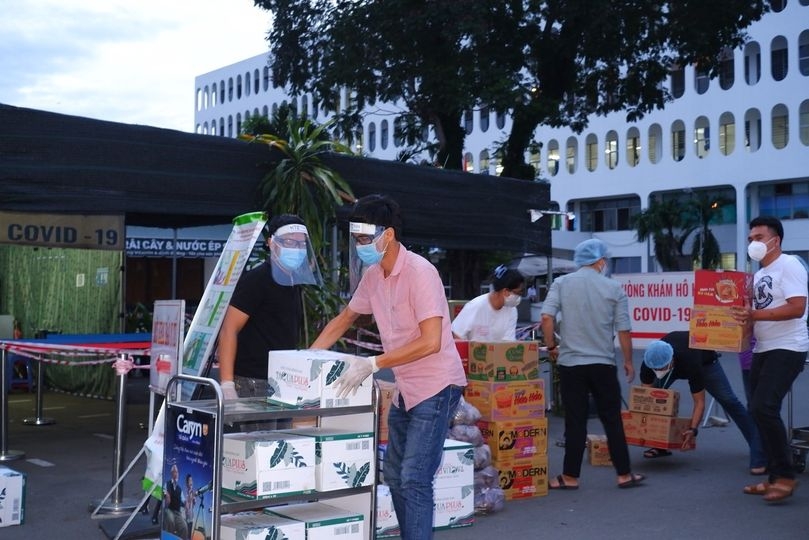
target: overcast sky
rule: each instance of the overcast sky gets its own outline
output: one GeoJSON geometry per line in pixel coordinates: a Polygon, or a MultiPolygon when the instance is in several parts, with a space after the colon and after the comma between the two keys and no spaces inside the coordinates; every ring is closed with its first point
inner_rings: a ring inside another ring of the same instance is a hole
{"type": "Polygon", "coordinates": [[[193,132],[194,80],[196,76],[268,51],[268,45],[264,38],[269,27],[270,14],[255,7],[252,0],[0,0],[0,103],[120,122],[169,128],[193,132]]]}

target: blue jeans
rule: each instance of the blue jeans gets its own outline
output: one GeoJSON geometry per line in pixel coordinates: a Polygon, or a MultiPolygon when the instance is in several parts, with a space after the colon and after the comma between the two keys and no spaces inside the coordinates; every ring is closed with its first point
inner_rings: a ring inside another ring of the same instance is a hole
{"type": "Polygon", "coordinates": [[[713,396],[738,427],[748,444],[750,452],[749,468],[757,468],[766,466],[767,462],[758,429],[752,416],[734,393],[719,360],[703,367],[704,382],[706,392],[713,396]]]}
{"type": "Polygon", "coordinates": [[[448,433],[450,421],[454,414],[462,393],[462,387],[450,385],[435,395],[423,401],[408,411],[404,407],[401,397],[397,406],[391,406],[388,418],[389,438],[384,464],[385,481],[389,485],[393,503],[403,540],[428,540],[432,538],[434,496],[433,491],[433,479],[441,461],[444,442],[448,433]]]}
{"type": "Polygon", "coordinates": [[[779,478],[795,479],[795,472],[792,462],[792,455],[785,427],[781,415],[782,402],[797,376],[803,369],[808,353],[779,349],[754,354],[750,374],[752,398],[750,409],[759,430],[763,446],[768,459],[768,469],[771,483],[779,478]]]}

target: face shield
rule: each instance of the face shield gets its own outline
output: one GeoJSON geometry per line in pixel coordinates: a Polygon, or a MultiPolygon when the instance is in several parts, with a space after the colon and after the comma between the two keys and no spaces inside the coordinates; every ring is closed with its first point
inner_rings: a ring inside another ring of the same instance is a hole
{"type": "Polygon", "coordinates": [[[356,222],[349,222],[349,274],[351,294],[355,291],[366,268],[379,262],[384,254],[384,250],[380,252],[377,245],[379,239],[386,228],[382,226],[356,222]]]}
{"type": "Polygon", "coordinates": [[[270,259],[272,275],[277,284],[286,286],[301,285],[322,285],[322,279],[317,262],[306,227],[301,224],[294,223],[279,227],[271,237],[269,243],[270,259]]]}

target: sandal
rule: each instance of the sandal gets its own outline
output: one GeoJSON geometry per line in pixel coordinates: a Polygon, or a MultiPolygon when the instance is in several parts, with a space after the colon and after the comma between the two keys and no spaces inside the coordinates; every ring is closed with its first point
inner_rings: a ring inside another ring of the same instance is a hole
{"type": "Polygon", "coordinates": [[[760,467],[754,467],[750,468],[750,474],[755,476],[759,476],[767,474],[767,470],[766,466],[762,466],[760,467]]]}
{"type": "Polygon", "coordinates": [[[748,485],[743,488],[743,493],[751,495],[762,495],[766,494],[770,487],[770,484],[767,482],[763,482],[756,484],[748,485]]]}
{"type": "Polygon", "coordinates": [[[664,449],[652,448],[648,448],[643,454],[644,458],[651,459],[670,456],[672,455],[672,452],[664,449]]]}
{"type": "Polygon", "coordinates": [[[558,484],[554,485],[548,482],[549,489],[568,490],[575,490],[579,488],[578,484],[575,485],[566,483],[562,474],[560,474],[555,477],[557,483],[558,484]]]}
{"type": "Polygon", "coordinates": [[[635,473],[631,473],[631,476],[629,480],[623,481],[617,484],[618,487],[623,489],[635,487],[640,486],[645,477],[643,474],[635,473]]]}
{"type": "Polygon", "coordinates": [[[768,502],[779,502],[793,495],[795,489],[797,485],[797,480],[782,478],[770,484],[766,492],[763,497],[764,500],[768,502]]]}

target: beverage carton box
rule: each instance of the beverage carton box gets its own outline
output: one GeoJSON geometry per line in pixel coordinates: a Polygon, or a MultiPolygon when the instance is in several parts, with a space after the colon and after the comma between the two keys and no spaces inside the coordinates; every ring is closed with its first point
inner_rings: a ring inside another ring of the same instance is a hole
{"type": "Polygon", "coordinates": [[[305,523],[280,516],[257,512],[245,512],[236,514],[223,514],[220,519],[220,532],[219,539],[224,540],[265,540],[269,538],[283,538],[287,540],[306,540],[306,532],[305,523]]]}
{"type": "Polygon", "coordinates": [[[691,312],[689,324],[689,348],[736,352],[744,351],[750,347],[750,334],[748,325],[741,325],[733,319],[730,308],[749,305],[752,286],[752,275],[743,272],[731,271],[695,270],[693,307],[691,312]]]}
{"type": "Polygon", "coordinates": [[[474,481],[474,449],[473,445],[467,442],[450,439],[445,439],[441,462],[435,474],[434,481],[434,489],[442,489],[463,486],[471,486],[474,481]]]}
{"type": "Polygon", "coordinates": [[[296,504],[267,508],[265,512],[300,521],[305,524],[307,540],[330,540],[337,538],[344,540],[366,540],[365,525],[364,517],[361,513],[357,513],[319,502],[296,504]]]}
{"type": "Polygon", "coordinates": [[[400,530],[397,517],[394,509],[389,487],[385,485],[376,485],[376,495],[376,538],[387,538],[400,536],[400,530]]]}
{"type": "Polygon", "coordinates": [[[315,440],[307,436],[298,436],[272,431],[258,431],[242,433],[231,433],[223,435],[222,469],[222,491],[228,494],[255,499],[273,498],[278,496],[311,492],[316,489],[316,449],[315,440]]]}
{"type": "Polygon", "coordinates": [[[530,459],[508,460],[493,460],[492,464],[499,472],[499,486],[503,489],[506,500],[521,499],[547,495],[548,491],[548,455],[536,455],[530,459]]]}
{"type": "Polygon", "coordinates": [[[372,485],[375,472],[375,454],[373,432],[358,432],[346,430],[320,427],[284,430],[284,433],[310,437],[315,440],[315,479],[317,491],[328,491],[372,485]]]}
{"type": "Polygon", "coordinates": [[[271,393],[267,400],[272,404],[297,408],[323,408],[365,406],[371,405],[373,380],[370,376],[360,386],[355,394],[350,392],[344,398],[337,398],[334,384],[342,374],[348,369],[355,356],[326,350],[308,349],[304,350],[290,350],[268,351],[268,383],[271,393]]]}
{"type": "Polygon", "coordinates": [[[470,341],[469,346],[469,379],[484,381],[506,381],[533,380],[539,377],[538,365],[539,359],[539,343],[535,341],[510,341],[488,342],[470,341]]]}
{"type": "Polygon", "coordinates": [[[632,386],[630,389],[629,404],[629,410],[634,412],[667,416],[676,417],[679,412],[679,392],[674,390],[640,386],[632,386]]]}
{"type": "Polygon", "coordinates": [[[529,459],[536,455],[542,455],[547,454],[548,436],[548,418],[527,418],[518,420],[506,420],[498,421],[480,420],[477,424],[480,429],[485,441],[490,446],[492,459],[498,460],[529,459]]]}
{"type": "Polygon", "coordinates": [[[24,523],[25,500],[26,486],[26,475],[22,473],[0,465],[0,528],[15,525],[19,525],[24,523]]]}
{"type": "Polygon", "coordinates": [[[471,483],[468,485],[443,488],[434,488],[433,530],[440,530],[472,526],[474,522],[474,488],[471,483]]]}
{"type": "Polygon", "coordinates": [[[607,439],[605,435],[596,435],[588,434],[587,438],[588,460],[591,466],[613,466],[608,447],[607,439]]]}
{"type": "Polygon", "coordinates": [[[543,378],[534,380],[503,382],[494,382],[470,380],[466,388],[464,396],[467,402],[477,408],[483,418],[492,421],[509,420],[527,418],[537,418],[545,416],[545,391],[543,378]]]}
{"type": "MultiPolygon", "coordinates": [[[[681,448],[682,442],[682,433],[690,427],[690,418],[679,418],[650,414],[646,414],[625,410],[621,412],[627,444],[631,445],[669,449],[681,448]]],[[[697,445],[695,439],[691,438],[691,449],[697,445]]]]}

